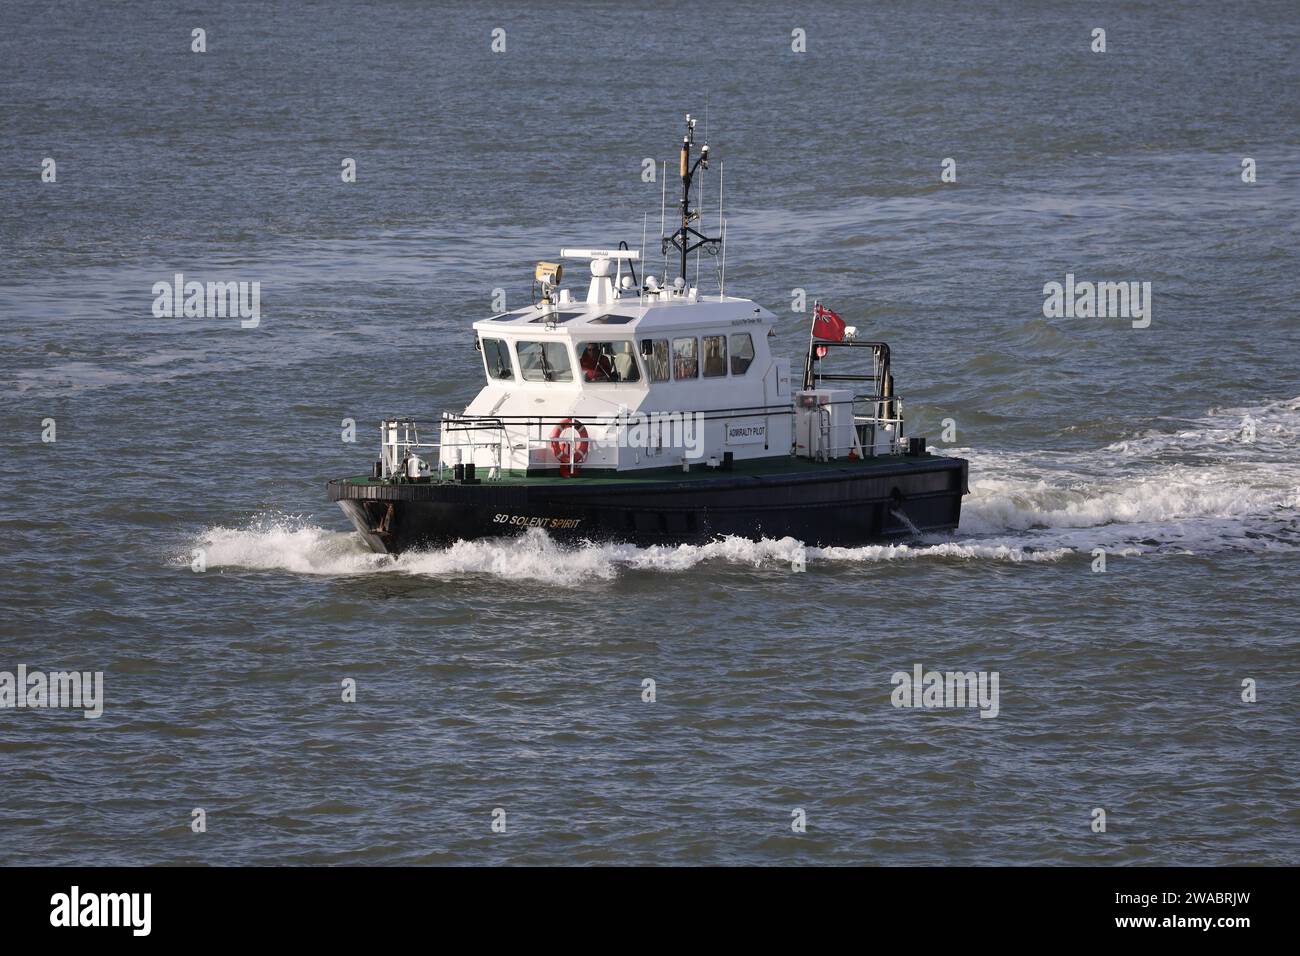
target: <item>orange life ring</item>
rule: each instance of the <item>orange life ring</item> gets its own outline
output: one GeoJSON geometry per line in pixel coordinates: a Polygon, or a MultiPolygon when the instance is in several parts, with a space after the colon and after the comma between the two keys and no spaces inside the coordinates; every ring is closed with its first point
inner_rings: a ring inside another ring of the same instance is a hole
{"type": "Polygon", "coordinates": [[[590,443],[587,430],[580,421],[571,418],[567,418],[554,426],[550,436],[551,442],[551,449],[556,459],[564,466],[583,464],[588,456],[590,443]],[[577,438],[561,438],[567,430],[576,433],[577,438]]]}

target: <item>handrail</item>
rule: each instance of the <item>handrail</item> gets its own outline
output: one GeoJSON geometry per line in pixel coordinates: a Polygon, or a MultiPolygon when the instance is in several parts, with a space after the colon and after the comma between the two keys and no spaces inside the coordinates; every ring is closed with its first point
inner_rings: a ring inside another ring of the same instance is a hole
{"type": "Polygon", "coordinates": [[[890,348],[887,342],[879,341],[866,341],[854,339],[846,339],[838,341],[811,339],[805,359],[804,389],[815,388],[817,380],[860,381],[878,380],[883,381],[890,375],[890,348]],[[848,377],[834,377],[818,374],[816,362],[822,361],[815,352],[820,348],[872,348],[879,363],[879,375],[848,377]]]}
{"type": "MultiPolygon", "coordinates": [[[[464,451],[473,463],[480,449],[491,450],[489,462],[478,461],[489,479],[499,478],[508,462],[514,467],[514,451],[526,451],[529,464],[533,462],[533,450],[553,445],[546,429],[574,421],[575,415],[475,415],[444,411],[438,441],[420,441],[418,422],[413,418],[387,419],[381,423],[382,442],[380,474],[385,478],[405,479],[410,456],[426,457],[430,452],[436,452],[439,479],[452,464],[450,450],[457,449],[456,463],[464,451]]],[[[643,421],[671,423],[677,418],[705,422],[798,415],[795,400],[783,405],[761,405],[691,411],[634,411],[623,409],[621,414],[582,416],[583,424],[597,428],[618,429],[615,435],[597,433],[589,440],[598,447],[616,444],[622,448],[624,429],[638,427],[643,421]]],[[[851,398],[817,402],[825,415],[831,406],[850,406],[851,419],[861,447],[878,448],[876,436],[890,435],[885,446],[891,454],[902,449],[902,400],[886,386],[875,393],[852,394],[851,398]]]]}
{"type": "MultiPolygon", "coordinates": [[[[640,412],[630,412],[627,416],[582,415],[584,423],[609,425],[622,423],[637,416],[683,416],[704,415],[706,420],[717,420],[730,417],[760,417],[792,413],[792,405],[788,404],[688,410],[651,410],[640,412]]],[[[516,425],[547,425],[560,424],[577,416],[571,414],[557,415],[528,415],[512,416],[486,415],[480,416],[445,412],[442,421],[454,424],[486,423],[478,427],[509,424],[516,425]]]]}

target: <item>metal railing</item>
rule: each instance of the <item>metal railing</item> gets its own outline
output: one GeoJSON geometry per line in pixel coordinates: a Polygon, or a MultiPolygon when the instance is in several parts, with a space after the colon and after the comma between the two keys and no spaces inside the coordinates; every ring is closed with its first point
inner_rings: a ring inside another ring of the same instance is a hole
{"type": "Polygon", "coordinates": [[[804,390],[818,389],[833,383],[870,383],[871,393],[855,393],[852,398],[854,432],[861,445],[875,449],[879,432],[886,429],[890,435],[888,454],[901,454],[906,448],[906,441],[903,437],[902,399],[894,393],[890,348],[886,342],[851,339],[836,341],[812,339],[805,358],[804,377],[804,390]],[[871,372],[867,374],[849,372],[831,373],[823,371],[825,359],[829,357],[832,349],[847,349],[850,355],[860,349],[868,349],[871,357],[871,372]]]}
{"type": "MultiPolygon", "coordinates": [[[[419,424],[413,419],[394,419],[381,422],[381,477],[388,480],[431,476],[435,469],[428,459],[436,458],[436,474],[440,480],[444,479],[447,469],[458,464],[475,464],[477,449],[490,449],[494,461],[488,467],[488,479],[500,479],[503,465],[503,451],[508,446],[513,449],[526,448],[530,454],[534,447],[550,447],[555,439],[540,434],[542,426],[552,423],[540,417],[533,417],[526,423],[537,426],[538,434],[522,438],[522,446],[510,437],[506,427],[507,421],[493,416],[468,416],[456,413],[443,413],[443,433],[476,435],[486,431],[493,435],[489,440],[421,441],[419,437],[419,424]],[[415,475],[411,474],[410,462],[413,457],[428,465],[428,473],[418,470],[415,475]],[[457,462],[444,461],[443,448],[456,451],[457,462]],[[467,461],[462,460],[464,451],[469,452],[467,461]]],[[[572,435],[558,440],[595,444],[595,439],[572,435]]],[[[586,419],[594,424],[604,423],[591,419],[586,419]]],[[[556,418],[556,424],[565,420],[556,418]]]]}
{"type": "MultiPolygon", "coordinates": [[[[526,450],[531,465],[535,448],[551,448],[554,441],[587,443],[589,450],[610,442],[609,426],[624,429],[639,422],[636,414],[608,416],[583,416],[581,424],[606,431],[602,439],[594,436],[583,438],[571,431],[556,439],[549,434],[556,426],[576,421],[573,416],[491,416],[447,412],[442,415],[440,440],[455,436],[455,440],[422,441],[418,422],[412,418],[387,419],[381,422],[380,477],[388,481],[434,476],[443,481],[449,468],[459,464],[476,464],[476,470],[486,467],[486,479],[500,479],[509,451],[526,450]],[[477,461],[479,449],[488,449],[492,460],[485,466],[477,461]],[[424,464],[412,474],[410,462],[414,458],[424,464]],[[456,461],[449,455],[454,449],[456,461]]],[[[823,403],[823,415],[828,415],[831,404],[851,404],[855,442],[859,456],[876,455],[879,433],[885,429],[890,436],[887,453],[898,454],[906,447],[902,434],[902,400],[895,395],[854,395],[850,402],[823,403]]],[[[677,446],[663,444],[661,431],[667,431],[667,416],[701,416],[703,422],[796,415],[793,403],[777,406],[752,406],[696,412],[664,412],[642,413],[647,416],[660,415],[658,455],[677,446]]],[[[625,448],[624,432],[613,436],[612,444],[625,448]]],[[[655,457],[656,448],[646,447],[646,458],[655,457]]]]}
{"type": "MultiPolygon", "coordinates": [[[[437,475],[440,480],[444,478],[446,465],[441,454],[443,443],[438,441],[420,441],[417,423],[413,418],[386,420],[381,423],[381,477],[387,480],[426,476],[419,469],[413,476],[410,467],[411,459],[417,459],[428,466],[430,475],[434,469],[428,463],[430,457],[436,458],[437,475]]],[[[500,468],[501,440],[480,442],[456,443],[458,449],[469,448],[472,461],[476,448],[494,449],[497,460],[494,469],[497,473],[490,477],[498,477],[500,468]]]]}

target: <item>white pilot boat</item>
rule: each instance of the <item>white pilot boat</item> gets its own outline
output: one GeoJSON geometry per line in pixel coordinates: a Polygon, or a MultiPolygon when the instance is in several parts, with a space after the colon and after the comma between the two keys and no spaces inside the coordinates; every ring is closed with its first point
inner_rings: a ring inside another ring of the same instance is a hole
{"type": "Polygon", "coordinates": [[[443,414],[435,441],[421,441],[419,422],[405,417],[381,422],[381,454],[369,474],[330,481],[328,489],[372,549],[388,553],[540,528],[561,540],[621,540],[643,543],[703,542],[720,536],[796,538],[810,545],[851,545],[955,529],[967,484],[967,461],[927,453],[923,437],[904,438],[901,400],[894,392],[888,344],[864,341],[837,321],[814,326],[800,381],[792,383],[790,362],[768,349],[777,316],[749,299],[725,295],[725,266],[718,272],[718,294],[707,295],[688,283],[688,254],[724,254],[725,221],[719,208],[720,236],[711,238],[694,227],[700,213],[691,206],[695,176],[710,165],[707,143],[694,158],[694,121],[689,117],[679,156],[683,190],[676,230],[660,240],[666,263],[670,250],[681,269],[672,282],[638,272],[642,249],[562,249],[560,258],[588,262],[592,278],[581,301],[562,286],[564,265],[540,262],[534,270],[534,304],[473,323],[487,384],[463,412],[443,414]]]}

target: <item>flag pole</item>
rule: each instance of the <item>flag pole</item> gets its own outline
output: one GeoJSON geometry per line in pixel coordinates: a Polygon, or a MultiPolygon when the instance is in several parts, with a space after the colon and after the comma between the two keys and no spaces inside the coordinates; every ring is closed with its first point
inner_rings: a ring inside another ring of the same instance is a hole
{"type": "Polygon", "coordinates": [[[813,318],[810,324],[808,349],[806,354],[805,363],[804,388],[809,389],[813,387],[813,377],[812,372],[814,333],[816,321],[820,307],[820,300],[815,298],[814,303],[813,318]]]}

